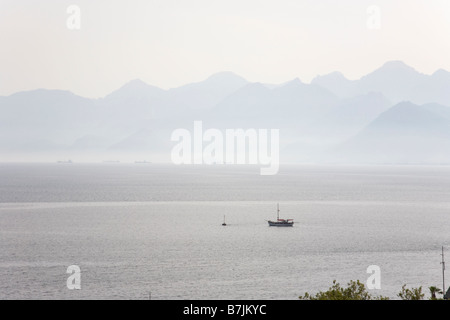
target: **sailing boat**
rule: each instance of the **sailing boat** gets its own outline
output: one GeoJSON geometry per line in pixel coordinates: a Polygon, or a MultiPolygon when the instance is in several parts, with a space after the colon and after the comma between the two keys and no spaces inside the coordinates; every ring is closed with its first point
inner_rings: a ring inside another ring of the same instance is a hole
{"type": "Polygon", "coordinates": [[[277,204],[277,221],[268,221],[269,226],[284,227],[292,227],[294,224],[294,220],[292,219],[280,219],[279,216],[279,212],[280,212],[279,208],[279,204],[277,204]]]}
{"type": "Polygon", "coordinates": [[[226,226],[225,219],[225,214],[224,217],[224,223],[223,221],[222,226],[226,226]]]}

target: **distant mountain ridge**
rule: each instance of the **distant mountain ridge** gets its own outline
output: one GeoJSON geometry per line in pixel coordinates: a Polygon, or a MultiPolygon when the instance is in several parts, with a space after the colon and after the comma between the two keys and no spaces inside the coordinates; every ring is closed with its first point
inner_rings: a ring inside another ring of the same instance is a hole
{"type": "Polygon", "coordinates": [[[366,94],[370,92],[380,92],[395,104],[404,101],[409,101],[420,104],[429,103],[437,103],[449,105],[450,97],[450,92],[448,89],[450,85],[450,72],[440,69],[435,72],[431,75],[426,75],[418,72],[413,68],[400,61],[389,61],[379,68],[358,80],[348,80],[341,74],[336,72],[326,75],[317,77],[313,79],[312,83],[322,86],[341,97],[349,97],[362,94],[366,94]]]}
{"type": "Polygon", "coordinates": [[[193,120],[202,120],[206,128],[280,128],[281,160],[292,162],[350,162],[435,163],[450,162],[450,153],[446,151],[450,134],[446,131],[450,124],[450,72],[440,69],[430,75],[422,74],[400,61],[391,61],[358,80],[348,80],[339,71],[317,77],[307,84],[297,78],[279,85],[271,85],[251,82],[231,72],[216,73],[202,81],[167,90],[149,85],[138,79],[132,80],[99,100],[84,98],[67,91],[38,89],[0,97],[0,161],[13,161],[17,158],[26,159],[82,158],[88,155],[93,159],[115,159],[123,156],[149,159],[156,154],[161,156],[162,161],[170,161],[170,151],[173,144],[170,140],[171,132],[179,127],[191,130],[193,120]]]}
{"type": "Polygon", "coordinates": [[[401,102],[383,113],[360,132],[341,146],[338,152],[344,159],[358,162],[389,163],[422,163],[435,164],[450,163],[450,107],[434,104],[416,105],[409,102],[401,102]]]}

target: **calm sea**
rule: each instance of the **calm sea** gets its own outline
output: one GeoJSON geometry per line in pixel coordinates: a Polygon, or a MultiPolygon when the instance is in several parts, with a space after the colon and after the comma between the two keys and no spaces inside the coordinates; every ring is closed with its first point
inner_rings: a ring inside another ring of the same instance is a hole
{"type": "Polygon", "coordinates": [[[342,284],[358,279],[365,283],[369,276],[366,269],[373,264],[381,269],[381,290],[370,291],[375,295],[395,297],[403,284],[413,287],[423,286],[426,293],[429,286],[442,287],[441,247],[445,246],[450,260],[450,167],[400,166],[281,166],[279,175],[259,176],[259,168],[246,166],[178,166],[150,164],[1,164],[0,169],[0,299],[297,299],[299,295],[325,290],[336,280],[342,284]],[[80,266],[81,290],[67,289],[67,268],[72,265],[80,266]],[[278,202],[281,217],[296,219],[294,228],[270,228],[265,220],[275,219],[278,202]],[[227,227],[221,226],[225,215],[227,227]]]}

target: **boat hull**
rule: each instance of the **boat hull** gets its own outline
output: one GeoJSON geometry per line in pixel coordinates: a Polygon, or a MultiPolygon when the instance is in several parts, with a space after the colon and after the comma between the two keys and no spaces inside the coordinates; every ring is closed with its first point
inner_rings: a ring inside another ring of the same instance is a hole
{"type": "Polygon", "coordinates": [[[268,221],[269,226],[282,227],[292,227],[294,224],[293,220],[292,222],[282,222],[268,221]]]}

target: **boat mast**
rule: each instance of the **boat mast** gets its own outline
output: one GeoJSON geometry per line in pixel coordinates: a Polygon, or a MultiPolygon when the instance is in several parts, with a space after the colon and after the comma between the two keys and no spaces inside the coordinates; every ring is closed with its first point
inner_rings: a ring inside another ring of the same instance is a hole
{"type": "Polygon", "coordinates": [[[442,266],[442,270],[443,284],[443,291],[442,289],[443,293],[445,299],[446,290],[445,285],[445,269],[444,252],[444,248],[442,245],[442,263],[441,261],[442,266]]]}
{"type": "Polygon", "coordinates": [[[279,211],[280,213],[279,207],[279,203],[277,203],[277,220],[279,220],[279,211]]]}

